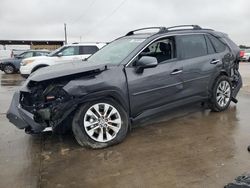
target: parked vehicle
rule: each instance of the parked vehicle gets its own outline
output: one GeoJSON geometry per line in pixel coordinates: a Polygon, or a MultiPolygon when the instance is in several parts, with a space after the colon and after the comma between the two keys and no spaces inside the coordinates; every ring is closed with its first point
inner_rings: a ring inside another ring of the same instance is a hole
{"type": "Polygon", "coordinates": [[[242,61],[245,61],[250,62],[250,49],[245,49],[244,52],[244,54],[242,58],[242,61]]]}
{"type": "MultiPolygon", "coordinates": [[[[15,49],[11,50],[13,51],[13,57],[19,56],[20,55],[25,52],[29,50],[30,49],[15,49]]],[[[40,50],[39,49],[39,51],[40,51],[40,50]]]]}
{"type": "Polygon", "coordinates": [[[44,67],[58,64],[71,62],[76,61],[82,61],[84,60],[104,46],[107,43],[73,43],[75,44],[66,45],[60,48],[53,52],[49,55],[45,57],[38,57],[28,58],[22,61],[20,71],[21,75],[26,78],[32,73],[37,70],[44,67]]]}
{"type": "Polygon", "coordinates": [[[239,58],[240,48],[225,34],[194,25],[190,26],[177,26],[168,28],[162,27],[155,33],[140,33],[149,28],[132,31],[112,42],[93,55],[84,63],[74,63],[62,64],[44,68],[31,75],[20,90],[15,93],[6,117],[16,126],[21,129],[25,129],[29,133],[38,133],[49,127],[56,131],[62,130],[68,126],[72,128],[75,138],[80,145],[92,148],[101,148],[116,144],[123,140],[134,121],[154,113],[186,104],[197,102],[204,102],[216,113],[227,109],[231,101],[237,102],[236,96],[242,85],[242,80],[239,71],[239,58]]]}
{"type": "Polygon", "coordinates": [[[5,59],[0,60],[0,70],[4,71],[7,74],[11,74],[15,73],[19,71],[21,61],[26,58],[30,57],[39,56],[45,56],[49,54],[50,52],[51,51],[43,50],[29,50],[22,53],[11,58],[5,59]]]}

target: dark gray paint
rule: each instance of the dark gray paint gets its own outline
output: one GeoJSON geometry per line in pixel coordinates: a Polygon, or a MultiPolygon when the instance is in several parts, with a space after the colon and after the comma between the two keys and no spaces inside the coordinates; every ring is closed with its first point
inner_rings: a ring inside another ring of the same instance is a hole
{"type": "MultiPolygon", "coordinates": [[[[164,62],[153,68],[146,69],[141,73],[136,73],[136,68],[132,66],[132,62],[142,50],[155,40],[169,36],[178,36],[184,34],[212,34],[218,38],[223,37],[223,41],[227,41],[226,35],[209,30],[189,30],[185,31],[178,31],[152,35],[148,35],[146,40],[140,45],[126,58],[122,61],[120,65],[114,66],[88,62],[82,62],[48,67],[34,73],[30,77],[21,90],[21,92],[32,92],[28,86],[30,82],[34,82],[38,84],[48,84],[62,80],[68,80],[63,89],[71,96],[75,96],[72,100],[72,109],[81,104],[91,100],[96,100],[107,97],[112,98],[120,103],[129,114],[130,118],[133,119],[149,112],[159,111],[163,107],[174,107],[191,102],[202,101],[207,100],[214,81],[219,74],[224,74],[231,75],[231,67],[237,72],[238,56],[239,50],[233,45],[228,47],[224,53],[210,55],[184,60],[182,60],[178,52],[183,49],[177,44],[177,58],[170,61],[164,62]],[[215,60],[220,60],[215,64],[210,62],[215,60]]],[[[236,96],[242,84],[241,78],[239,74],[230,78],[237,83],[233,96],[236,96]]],[[[13,118],[15,115],[15,107],[11,106],[7,116],[14,124],[13,118]]],[[[141,36],[133,35],[129,38],[138,38],[141,36]]],[[[17,100],[15,95],[13,100],[17,100]]]]}

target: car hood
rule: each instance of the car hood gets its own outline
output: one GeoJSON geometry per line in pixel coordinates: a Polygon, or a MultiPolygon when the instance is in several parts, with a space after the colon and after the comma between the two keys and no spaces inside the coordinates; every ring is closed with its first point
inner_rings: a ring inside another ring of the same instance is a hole
{"type": "Polygon", "coordinates": [[[100,71],[105,70],[107,66],[103,64],[91,63],[87,61],[81,61],[77,62],[73,62],[54,65],[42,68],[31,74],[28,79],[33,81],[37,81],[38,82],[52,79],[81,73],[91,71],[95,71],[93,70],[100,71]]]}
{"type": "Polygon", "coordinates": [[[23,61],[37,60],[45,60],[52,57],[47,56],[34,56],[36,57],[31,57],[23,59],[23,61]]]}

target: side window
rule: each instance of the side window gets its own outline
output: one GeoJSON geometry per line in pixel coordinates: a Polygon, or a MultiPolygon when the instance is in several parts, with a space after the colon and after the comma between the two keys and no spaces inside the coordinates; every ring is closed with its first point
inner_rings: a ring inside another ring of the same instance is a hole
{"type": "Polygon", "coordinates": [[[175,45],[175,41],[174,37],[170,37],[162,39],[161,39],[153,43],[146,48],[139,54],[138,59],[139,59],[143,56],[148,56],[155,57],[158,61],[158,63],[164,62],[168,60],[176,58],[175,45]]]}
{"type": "Polygon", "coordinates": [[[79,55],[79,46],[72,46],[68,47],[64,49],[60,52],[58,53],[62,53],[62,56],[66,56],[79,55]]]}
{"type": "Polygon", "coordinates": [[[25,52],[27,53],[23,53],[22,57],[24,58],[28,58],[33,56],[33,52],[25,52]]]}
{"type": "Polygon", "coordinates": [[[206,34],[205,37],[208,51],[208,54],[212,54],[216,53],[214,48],[210,40],[206,34]]]}
{"type": "Polygon", "coordinates": [[[98,46],[80,46],[80,55],[87,54],[93,54],[99,50],[97,47],[98,46]]]}
{"type": "Polygon", "coordinates": [[[216,52],[219,53],[224,52],[226,49],[225,43],[224,45],[220,40],[215,37],[211,35],[208,35],[208,36],[212,43],[214,47],[216,52]]]}
{"type": "Polygon", "coordinates": [[[198,57],[207,55],[207,48],[205,39],[204,35],[200,34],[195,34],[193,35],[189,35],[179,36],[179,40],[178,41],[181,48],[181,54],[182,58],[186,59],[198,57]]]}
{"type": "Polygon", "coordinates": [[[35,54],[35,56],[46,56],[48,54],[45,52],[34,52],[35,54]]]}
{"type": "Polygon", "coordinates": [[[42,56],[46,56],[50,53],[46,52],[42,52],[41,54],[42,56]]]}

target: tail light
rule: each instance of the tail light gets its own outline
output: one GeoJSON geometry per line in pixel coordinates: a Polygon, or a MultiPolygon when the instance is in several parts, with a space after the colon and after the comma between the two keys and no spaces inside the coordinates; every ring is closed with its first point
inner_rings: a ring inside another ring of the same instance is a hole
{"type": "Polygon", "coordinates": [[[240,52],[240,58],[242,58],[245,54],[245,53],[242,49],[240,52]]]}

